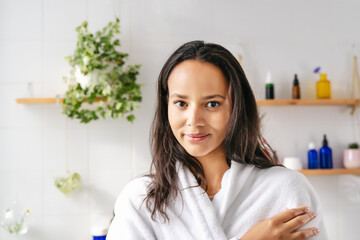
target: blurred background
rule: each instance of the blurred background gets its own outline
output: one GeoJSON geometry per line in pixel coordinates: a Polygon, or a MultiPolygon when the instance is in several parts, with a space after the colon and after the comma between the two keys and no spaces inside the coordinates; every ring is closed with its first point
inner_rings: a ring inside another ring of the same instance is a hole
{"type": "MultiPolygon", "coordinates": [[[[0,132],[0,221],[6,214],[6,208],[30,209],[29,230],[25,235],[17,236],[0,228],[0,239],[58,240],[63,239],[82,240],[91,239],[91,230],[96,222],[108,222],[111,218],[115,200],[127,182],[149,170],[151,158],[149,147],[149,129],[154,113],[156,81],[162,66],[171,53],[182,44],[191,40],[203,40],[220,44],[232,51],[235,56],[241,55],[243,67],[258,100],[265,99],[265,77],[270,70],[275,89],[275,99],[290,99],[294,75],[298,75],[303,99],[316,99],[316,82],[319,76],[312,71],[319,66],[331,82],[332,99],[350,98],[354,55],[360,55],[360,32],[358,28],[360,3],[356,0],[273,0],[104,0],[0,0],[0,103],[1,109],[0,132]],[[138,82],[142,84],[143,101],[135,112],[136,119],[132,124],[123,119],[113,119],[99,120],[85,124],[66,118],[59,104],[16,104],[16,98],[53,97],[64,94],[67,88],[61,77],[69,75],[70,65],[63,57],[73,54],[77,39],[75,28],[86,20],[92,33],[100,29],[116,17],[120,18],[120,31],[121,51],[129,54],[128,64],[141,64],[138,82]],[[83,187],[66,197],[55,187],[54,182],[57,177],[65,176],[70,172],[78,172],[82,178],[83,187]]],[[[333,163],[335,168],[343,168],[342,156],[349,143],[359,141],[359,108],[351,115],[349,106],[260,106],[264,136],[276,151],[280,160],[286,157],[296,157],[301,160],[303,168],[307,168],[307,154],[309,142],[315,142],[317,148],[321,147],[323,134],[327,134],[329,145],[333,151],[333,163]]],[[[360,177],[355,175],[336,175],[332,176],[307,176],[321,199],[329,239],[359,239],[360,231],[356,225],[360,215],[360,177]]]]}

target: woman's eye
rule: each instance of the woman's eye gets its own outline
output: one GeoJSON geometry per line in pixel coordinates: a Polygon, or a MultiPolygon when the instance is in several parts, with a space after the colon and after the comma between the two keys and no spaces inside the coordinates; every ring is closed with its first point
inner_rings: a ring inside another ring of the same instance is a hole
{"type": "Polygon", "coordinates": [[[219,102],[213,101],[208,103],[207,102],[207,107],[214,108],[219,106],[220,105],[219,102]]]}
{"type": "Polygon", "coordinates": [[[186,103],[182,101],[176,101],[175,104],[179,107],[185,107],[186,105],[186,103]]]}

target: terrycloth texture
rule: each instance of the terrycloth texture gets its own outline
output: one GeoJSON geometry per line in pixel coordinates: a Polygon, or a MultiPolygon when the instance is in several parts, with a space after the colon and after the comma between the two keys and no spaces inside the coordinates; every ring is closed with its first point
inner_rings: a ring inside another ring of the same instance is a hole
{"type": "Polygon", "coordinates": [[[194,176],[186,167],[178,163],[179,188],[182,189],[172,206],[166,209],[171,222],[154,222],[151,218],[151,213],[145,208],[147,203],[143,202],[150,179],[145,177],[133,180],[124,188],[115,205],[115,217],[110,227],[107,240],[134,239],[181,239],[212,240],[239,239],[253,226],[258,222],[273,216],[288,208],[292,208],[305,205],[317,213],[317,217],[303,227],[307,228],[315,226],[320,227],[320,234],[310,239],[322,240],[327,239],[326,233],[322,218],[322,214],[319,202],[313,189],[304,176],[297,172],[281,167],[274,167],[267,169],[259,169],[253,166],[237,163],[233,161],[230,169],[224,174],[221,185],[221,189],[214,197],[213,201],[210,201],[207,195],[201,187],[193,187],[198,185],[194,176]]]}

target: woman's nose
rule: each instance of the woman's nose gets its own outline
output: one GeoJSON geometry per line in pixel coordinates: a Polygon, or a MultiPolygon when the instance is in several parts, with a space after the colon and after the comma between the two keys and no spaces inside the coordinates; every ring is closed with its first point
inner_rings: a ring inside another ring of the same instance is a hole
{"type": "Polygon", "coordinates": [[[203,126],[204,125],[203,118],[203,114],[200,108],[196,106],[194,106],[189,109],[188,108],[187,125],[190,126],[195,127],[199,126],[203,126]]]}

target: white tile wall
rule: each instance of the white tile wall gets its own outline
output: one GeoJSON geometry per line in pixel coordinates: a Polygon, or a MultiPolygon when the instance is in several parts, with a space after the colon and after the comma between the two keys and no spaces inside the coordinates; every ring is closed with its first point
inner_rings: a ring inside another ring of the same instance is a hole
{"type": "MultiPolygon", "coordinates": [[[[238,43],[240,40],[243,44],[246,43],[253,43],[255,39],[255,29],[250,22],[257,18],[256,15],[250,15],[246,13],[251,11],[255,8],[250,4],[245,1],[214,1],[214,17],[217,21],[212,21],[214,25],[214,41],[219,42],[238,43]],[[233,23],[231,27],[229,27],[229,23],[233,23]],[[234,11],[235,8],[238,11],[234,11]]],[[[206,40],[211,41],[212,39],[206,40]]]]}
{"type": "Polygon", "coordinates": [[[119,123],[120,120],[101,120],[97,123],[94,123],[93,128],[89,128],[89,159],[90,173],[120,171],[118,172],[127,171],[131,172],[132,166],[132,128],[130,123],[123,122],[123,124],[119,123]]]}
{"type": "Polygon", "coordinates": [[[71,1],[71,0],[58,1],[54,0],[43,0],[43,32],[44,40],[49,41],[76,41],[76,33],[75,28],[83,23],[88,17],[88,1],[84,0],[71,1]]]}
{"type": "MultiPolygon", "coordinates": [[[[1,196],[0,200],[1,212],[3,214],[7,208],[11,206],[13,202],[18,200],[17,195],[18,189],[15,188],[18,187],[18,183],[17,174],[14,172],[8,171],[4,170],[6,171],[1,171],[0,178],[0,184],[1,196]]],[[[1,158],[3,164],[3,158],[1,158]]]]}
{"type": "Polygon", "coordinates": [[[31,210],[31,219],[34,215],[34,217],[41,218],[43,214],[44,198],[43,200],[44,188],[44,177],[43,172],[39,171],[40,170],[34,171],[26,171],[22,170],[17,173],[17,202],[22,205],[25,209],[31,210]],[[27,201],[23,201],[24,198],[27,201]]]}
{"type": "Polygon", "coordinates": [[[41,234],[42,239],[50,239],[55,240],[70,239],[79,240],[86,239],[90,239],[89,234],[89,225],[88,216],[84,215],[45,215],[44,218],[44,223],[43,228],[41,234]]]}
{"type": "Polygon", "coordinates": [[[92,215],[103,215],[108,217],[112,217],[113,211],[113,206],[116,199],[125,185],[125,183],[129,182],[132,178],[132,172],[127,169],[119,169],[118,171],[106,172],[100,172],[102,171],[92,173],[89,180],[89,210],[92,215]]]}
{"type": "Polygon", "coordinates": [[[41,56],[41,41],[29,40],[14,40],[1,40],[0,43],[0,63],[2,67],[0,73],[0,82],[3,83],[29,83],[27,82],[38,83],[41,79],[41,73],[42,69],[41,62],[42,61],[41,56]]]}
{"type": "MultiPolygon", "coordinates": [[[[189,40],[200,39],[225,45],[235,53],[240,51],[243,56],[243,66],[257,98],[264,99],[264,85],[266,73],[270,69],[275,85],[277,98],[289,98],[294,73],[298,73],[303,98],[315,98],[315,81],[319,77],[311,72],[320,65],[331,81],[333,97],[340,98],[348,96],[351,89],[353,54],[360,56],[360,33],[357,29],[357,24],[360,20],[358,0],[327,0],[305,1],[298,0],[246,1],[189,0],[183,1],[147,0],[79,0],[75,1],[33,0],[0,0],[0,106],[2,110],[0,121],[0,211],[1,215],[15,200],[32,211],[30,232],[21,239],[38,240],[74,239],[79,240],[90,239],[91,219],[97,215],[111,217],[113,205],[122,188],[131,179],[147,171],[150,165],[149,130],[154,109],[157,77],[163,64],[171,53],[181,44],[189,40]],[[76,43],[75,27],[88,19],[91,32],[97,30],[116,17],[120,17],[122,50],[129,54],[129,64],[142,64],[138,80],[143,86],[143,101],[135,112],[136,120],[133,125],[123,120],[101,120],[85,125],[63,116],[59,105],[22,105],[14,103],[17,97],[51,97],[66,92],[66,87],[61,78],[68,75],[70,68],[64,57],[72,54],[76,43]],[[84,188],[66,198],[54,185],[55,177],[65,177],[68,171],[81,173],[84,188]]],[[[320,147],[323,133],[327,133],[334,155],[334,166],[342,167],[342,151],[349,142],[360,141],[360,114],[358,110],[354,116],[349,115],[350,109],[342,106],[336,107],[318,107],[264,107],[260,109],[265,115],[263,126],[264,134],[278,153],[280,159],[286,156],[296,156],[301,158],[303,166],[307,167],[306,156],[308,141],[314,141],[320,147]]],[[[318,193],[324,209],[325,222],[330,239],[357,239],[360,229],[354,226],[360,213],[359,176],[313,176],[308,178],[318,193]]],[[[0,240],[18,239],[0,229],[0,240]]]]}
{"type": "MultiPolygon", "coordinates": [[[[88,3],[88,15],[89,31],[94,32],[99,30],[103,28],[109,21],[113,21],[115,20],[115,16],[119,17],[120,3],[119,1],[105,0],[89,0],[88,3]]],[[[122,34],[124,34],[123,29],[123,25],[126,25],[125,24],[122,20],[121,23],[121,29],[122,34]]]]}
{"type": "Polygon", "coordinates": [[[0,89],[0,106],[4,109],[6,109],[6,117],[0,118],[0,127],[7,127],[5,128],[14,127],[36,127],[41,128],[42,121],[42,117],[43,107],[36,105],[22,105],[16,104],[16,98],[21,97],[34,97],[39,95],[41,91],[40,83],[38,84],[32,84],[30,87],[29,83],[16,83],[10,84],[4,83],[0,89]]]}
{"type": "Polygon", "coordinates": [[[69,77],[71,68],[69,63],[64,59],[65,56],[69,56],[73,54],[76,43],[75,41],[60,41],[45,41],[43,45],[44,56],[43,67],[43,77],[44,75],[42,94],[45,97],[54,97],[58,94],[62,94],[66,92],[67,86],[63,81],[63,77],[69,77]]]}
{"type": "Polygon", "coordinates": [[[73,171],[87,171],[89,168],[89,161],[88,163],[89,155],[89,143],[88,145],[89,137],[89,129],[87,125],[81,124],[76,120],[67,119],[67,126],[68,130],[67,134],[67,144],[66,146],[68,150],[68,160],[69,168],[73,171]],[[83,144],[77,144],[81,142],[83,144]]]}
{"type": "Polygon", "coordinates": [[[45,107],[44,126],[46,129],[43,134],[43,142],[42,140],[43,148],[43,157],[44,167],[46,171],[60,171],[58,170],[67,171],[67,153],[66,132],[65,115],[61,115],[60,107],[56,105],[50,105],[45,107]]]}
{"type": "Polygon", "coordinates": [[[156,0],[151,2],[144,0],[136,0],[132,1],[131,13],[132,11],[131,22],[132,38],[144,41],[160,41],[159,43],[166,41],[174,41],[181,42],[193,39],[206,39],[213,38],[214,34],[213,30],[214,16],[214,9],[212,6],[212,2],[201,0],[194,1],[190,0],[182,1],[168,1],[156,0]]]}
{"type": "MultiPolygon", "coordinates": [[[[10,40],[40,40],[42,33],[42,1],[40,0],[26,1],[28,0],[16,0],[12,1],[0,1],[0,39],[3,40],[5,39],[10,40]]],[[[22,53],[19,50],[18,53],[22,53]]]]}

